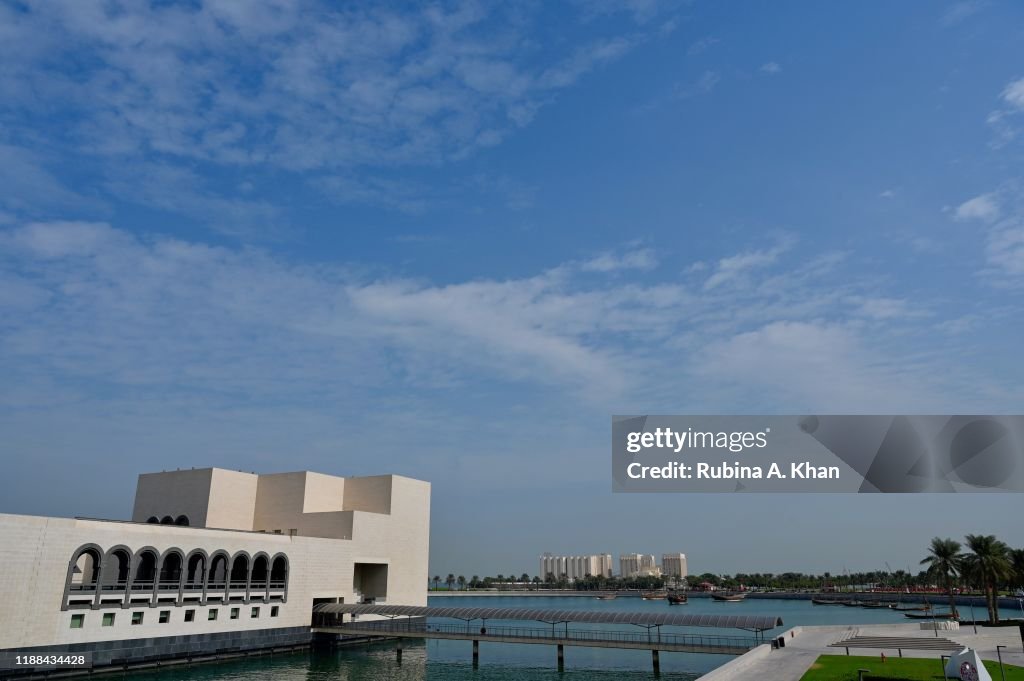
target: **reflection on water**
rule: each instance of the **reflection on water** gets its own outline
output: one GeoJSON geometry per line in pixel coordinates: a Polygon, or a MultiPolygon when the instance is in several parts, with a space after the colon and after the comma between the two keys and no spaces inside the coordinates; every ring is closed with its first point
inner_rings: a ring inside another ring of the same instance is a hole
{"type": "MultiPolygon", "coordinates": [[[[272,681],[583,681],[628,681],[654,678],[649,651],[565,647],[565,673],[557,672],[555,646],[541,645],[482,643],[480,667],[472,668],[470,641],[431,640],[426,642],[406,640],[401,665],[397,661],[392,643],[271,656],[128,675],[127,681],[234,681],[258,677],[272,681]]],[[[669,610],[673,612],[735,614],[767,614],[781,616],[786,626],[771,633],[778,634],[796,625],[910,623],[901,613],[890,610],[816,606],[805,600],[768,600],[752,599],[739,603],[720,603],[693,597],[687,606],[670,606],[663,601],[645,601],[632,597],[603,602],[588,598],[544,597],[431,597],[430,605],[477,607],[523,607],[543,609],[607,610],[641,612],[669,610]]],[[[728,656],[676,653],[661,654],[661,679],[668,681],[690,681],[732,659],[728,656]]],[[[630,629],[629,625],[571,625],[575,628],[630,629]]],[[[1003,610],[1003,617],[1022,617],[1022,611],[1003,610]]],[[[703,629],[705,633],[737,634],[734,630],[703,629]]],[[[968,617],[971,610],[961,605],[961,614],[968,617]]]]}
{"type": "MultiPolygon", "coordinates": [[[[536,646],[548,650],[551,666],[537,667],[521,664],[507,664],[492,660],[488,663],[483,660],[490,645],[481,645],[481,665],[474,670],[466,655],[464,660],[435,659],[431,644],[406,642],[402,662],[398,663],[391,645],[380,644],[327,651],[304,652],[193,666],[170,668],[156,672],[135,673],[121,677],[134,681],[247,681],[256,677],[273,681],[563,681],[591,679],[602,681],[654,678],[652,672],[633,669],[569,666],[560,674],[554,667],[554,648],[547,646],[536,646]]],[[[693,681],[699,674],[682,672],[664,671],[664,662],[667,656],[663,654],[663,671],[660,678],[667,681],[693,681]]],[[[650,664],[649,653],[641,656],[650,664]]],[[[567,661],[571,656],[571,651],[566,649],[567,661]]],[[[516,646],[520,650],[534,646],[516,646]]]]}

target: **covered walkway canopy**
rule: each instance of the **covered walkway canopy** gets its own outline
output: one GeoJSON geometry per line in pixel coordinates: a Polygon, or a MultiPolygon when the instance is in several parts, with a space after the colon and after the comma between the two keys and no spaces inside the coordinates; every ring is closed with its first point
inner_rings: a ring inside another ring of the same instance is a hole
{"type": "Polygon", "coordinates": [[[448,618],[466,621],[483,620],[536,621],[547,623],[586,623],[629,624],[645,627],[676,626],[689,627],[731,628],[760,632],[784,625],[782,619],[776,616],[752,615],[696,614],[671,612],[619,612],[608,610],[553,610],[522,608],[447,607],[385,605],[365,604],[361,605],[324,603],[314,606],[314,613],[321,615],[373,615],[389,617],[448,618]]]}

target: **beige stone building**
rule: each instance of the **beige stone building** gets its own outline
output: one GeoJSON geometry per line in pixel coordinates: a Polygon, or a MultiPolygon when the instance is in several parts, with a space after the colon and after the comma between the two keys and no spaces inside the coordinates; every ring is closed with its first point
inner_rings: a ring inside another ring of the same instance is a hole
{"type": "Polygon", "coordinates": [[[688,576],[688,571],[686,555],[682,553],[675,553],[671,554],[662,554],[662,575],[666,577],[675,578],[684,578],[688,576]]]}
{"type": "Polygon", "coordinates": [[[571,582],[589,576],[597,576],[612,577],[612,554],[596,554],[569,556],[546,553],[539,557],[540,579],[547,579],[549,575],[558,580],[564,578],[571,582]]]}
{"type": "Polygon", "coordinates": [[[657,566],[655,560],[654,555],[634,553],[636,554],[621,554],[619,559],[620,563],[620,576],[624,578],[628,578],[640,576],[660,576],[660,570],[657,566]]]}
{"type": "Polygon", "coordinates": [[[326,602],[425,605],[429,546],[430,484],[394,475],[344,478],[308,472],[261,475],[212,468],[140,475],[131,521],[53,518],[0,514],[0,550],[6,561],[0,583],[0,651],[76,651],[92,653],[97,665],[309,643],[312,606],[326,602]]]}

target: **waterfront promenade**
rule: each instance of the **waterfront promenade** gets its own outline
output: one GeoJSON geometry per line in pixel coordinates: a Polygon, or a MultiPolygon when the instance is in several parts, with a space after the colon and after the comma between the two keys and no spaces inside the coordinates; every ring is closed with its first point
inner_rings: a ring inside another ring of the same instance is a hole
{"type": "MultiPolygon", "coordinates": [[[[935,632],[922,630],[918,624],[901,624],[796,627],[783,633],[786,647],[775,649],[768,645],[763,645],[701,677],[699,681],[725,681],[748,678],[764,681],[799,681],[821,655],[847,655],[843,642],[854,637],[874,637],[907,640],[908,644],[916,639],[943,638],[963,646],[976,649],[984,660],[997,660],[996,646],[1007,646],[1001,651],[1003,663],[1024,667],[1024,651],[1018,629],[1014,627],[978,627],[977,635],[970,625],[955,631],[939,631],[936,638],[935,632]]],[[[875,657],[880,667],[882,652],[888,657],[934,658],[939,665],[940,656],[949,653],[938,650],[909,647],[899,649],[890,641],[887,648],[859,647],[850,649],[850,655],[875,657]]],[[[865,668],[874,668],[870,663],[865,668]]]]}

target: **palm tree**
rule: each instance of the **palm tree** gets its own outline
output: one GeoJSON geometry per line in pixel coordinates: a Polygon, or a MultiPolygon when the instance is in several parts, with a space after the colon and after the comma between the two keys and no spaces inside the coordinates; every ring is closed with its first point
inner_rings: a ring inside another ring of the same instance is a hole
{"type": "Polygon", "coordinates": [[[951,612],[953,619],[958,619],[958,614],[953,589],[953,581],[961,572],[963,560],[962,547],[960,543],[954,540],[935,537],[931,543],[928,556],[919,563],[927,565],[929,572],[940,577],[949,596],[951,612]]]}
{"type": "Polygon", "coordinates": [[[1024,588],[1024,549],[1010,550],[1010,560],[1012,565],[1014,586],[1017,588],[1024,588]]]}
{"type": "Polygon", "coordinates": [[[467,581],[464,575],[459,575],[457,579],[457,581],[460,590],[464,590],[466,586],[467,581]]]}
{"type": "Polygon", "coordinates": [[[469,584],[471,588],[478,588],[480,584],[480,579],[478,575],[474,575],[471,579],[469,584]]]}
{"type": "Polygon", "coordinates": [[[437,590],[441,579],[439,575],[435,575],[433,578],[434,590],[437,590]]]}
{"type": "Polygon", "coordinates": [[[984,588],[990,623],[994,624],[999,621],[998,602],[998,588],[1000,581],[1010,578],[1012,569],[1009,557],[1009,547],[992,535],[967,535],[965,539],[971,554],[966,557],[965,562],[970,573],[975,576],[981,581],[984,588]]]}
{"type": "Polygon", "coordinates": [[[451,591],[456,581],[454,574],[450,573],[446,576],[445,582],[448,590],[451,591]]]}

